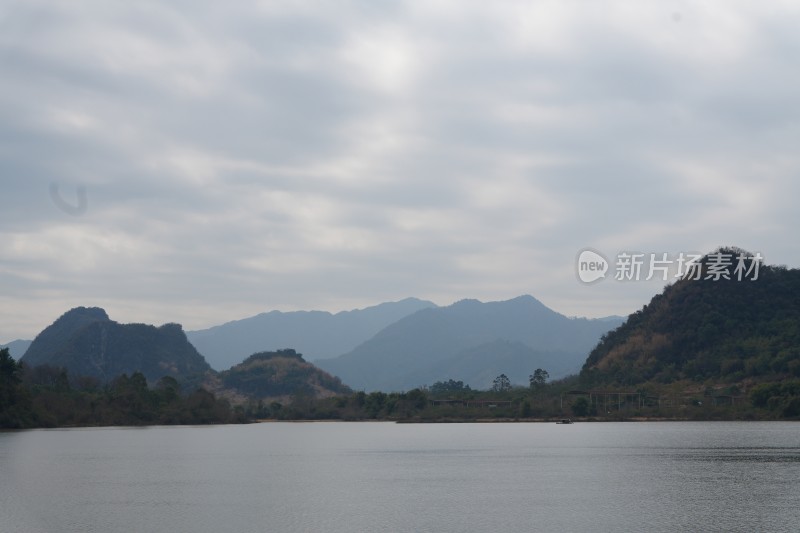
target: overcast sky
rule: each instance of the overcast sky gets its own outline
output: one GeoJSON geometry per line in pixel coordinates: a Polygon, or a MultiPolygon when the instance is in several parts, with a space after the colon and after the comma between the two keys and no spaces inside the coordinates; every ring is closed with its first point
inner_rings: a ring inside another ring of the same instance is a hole
{"type": "Polygon", "coordinates": [[[483,1],[353,2],[70,1],[0,0],[0,342],[32,337],[72,306],[102,306],[119,322],[180,323],[193,330],[271,310],[346,310],[414,296],[445,305],[464,298],[499,300],[529,293],[564,315],[599,316],[635,312],[663,287],[664,281],[580,283],[574,270],[578,251],[589,246],[611,258],[621,251],[664,252],[709,251],[725,243],[763,254],[765,262],[800,267],[800,178],[800,4],[793,2],[569,2],[487,2],[483,1]]]}

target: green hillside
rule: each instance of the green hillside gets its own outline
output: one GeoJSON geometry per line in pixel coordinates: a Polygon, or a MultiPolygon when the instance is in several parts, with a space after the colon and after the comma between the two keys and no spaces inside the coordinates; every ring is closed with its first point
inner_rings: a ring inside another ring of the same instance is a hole
{"type": "MultiPolygon", "coordinates": [[[[599,344],[590,354],[580,374],[581,382],[588,386],[608,385],[627,386],[654,383],[666,384],[681,381],[700,383],[727,383],[777,381],[800,377],[800,270],[777,266],[759,266],[757,279],[737,279],[732,264],[727,271],[729,279],[706,279],[711,274],[711,254],[703,259],[700,279],[684,278],[666,288],[639,311],[631,315],[624,324],[603,336],[599,344]]],[[[716,252],[738,254],[742,250],[724,247],[716,252]]]]}
{"type": "Polygon", "coordinates": [[[323,398],[341,394],[348,394],[353,392],[339,380],[303,359],[303,356],[291,348],[272,352],[264,352],[253,354],[241,363],[216,375],[209,375],[209,388],[219,394],[236,400],[241,399],[253,400],[294,396],[303,396],[323,398]]]}

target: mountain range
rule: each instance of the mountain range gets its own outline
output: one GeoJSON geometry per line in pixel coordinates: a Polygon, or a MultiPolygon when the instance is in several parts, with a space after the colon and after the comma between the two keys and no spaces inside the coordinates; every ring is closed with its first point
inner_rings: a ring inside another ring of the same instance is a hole
{"type": "MultiPolygon", "coordinates": [[[[441,308],[422,300],[410,299],[337,314],[319,312],[267,313],[187,335],[179,324],[170,323],[158,327],[142,324],[120,324],[111,320],[103,309],[82,307],[69,310],[32,340],[20,360],[28,366],[46,365],[66,368],[71,376],[91,376],[106,384],[121,374],[141,372],[151,384],[168,375],[190,386],[203,384],[233,399],[285,398],[292,396],[328,396],[352,390],[393,392],[454,380],[476,389],[488,389],[497,376],[504,373],[514,385],[528,385],[528,376],[541,367],[553,380],[581,371],[575,385],[586,388],[636,388],[675,383],[702,387],[719,386],[746,390],[753,386],[788,383],[800,391],[800,270],[748,263],[745,270],[758,272],[757,279],[737,280],[733,264],[723,272],[710,258],[721,254],[742,255],[742,249],[722,249],[701,259],[697,277],[685,277],[668,286],[640,310],[625,318],[567,318],[528,295],[494,303],[466,299],[441,308]],[[190,340],[215,349],[216,362],[235,360],[229,369],[215,372],[190,340]],[[313,347],[318,358],[312,364],[290,345],[313,347]]],[[[8,346],[21,351],[29,341],[16,341],[8,346]]],[[[800,394],[790,398],[800,414],[800,394]]],[[[763,403],[771,406],[767,392],[763,403]]]]}
{"type": "MultiPolygon", "coordinates": [[[[81,307],[69,311],[38,335],[20,360],[30,366],[47,365],[66,368],[71,375],[92,376],[105,383],[122,373],[142,372],[151,383],[166,375],[192,383],[201,383],[211,375],[219,378],[254,373],[245,380],[254,380],[268,371],[284,376],[301,371],[308,379],[305,389],[314,390],[318,383],[329,384],[329,392],[338,390],[331,376],[311,373],[312,363],[301,358],[299,362],[276,356],[256,358],[252,354],[300,353],[299,345],[315,351],[314,371],[325,371],[341,379],[344,385],[355,389],[393,391],[405,390],[449,379],[460,380],[474,388],[485,389],[503,372],[516,384],[526,385],[530,374],[537,368],[545,368],[553,379],[577,372],[600,337],[623,321],[615,316],[603,319],[568,318],[546,307],[530,295],[506,301],[485,303],[466,299],[446,307],[436,307],[433,303],[411,298],[353,311],[334,314],[316,311],[283,313],[274,311],[200,331],[185,333],[179,324],[168,324],[158,327],[142,324],[117,324],[102,309],[81,307]],[[218,376],[205,357],[215,361],[216,368],[224,370],[218,376]]],[[[225,388],[221,381],[213,387],[225,388]]]]}
{"type": "Polygon", "coordinates": [[[264,351],[291,348],[304,354],[308,361],[338,356],[351,350],[394,322],[417,311],[436,306],[432,302],[411,298],[400,301],[384,303],[362,309],[332,313],[320,311],[305,311],[287,312],[273,311],[202,330],[187,331],[187,337],[214,369],[221,371],[241,362],[251,354],[264,351]]]}
{"type": "Polygon", "coordinates": [[[447,379],[460,379],[474,388],[487,388],[498,374],[505,373],[514,384],[527,385],[529,376],[537,367],[547,370],[553,379],[577,372],[602,335],[622,322],[619,318],[600,319],[568,318],[548,308],[532,296],[526,295],[506,301],[484,303],[477,300],[463,300],[446,307],[429,308],[418,311],[390,325],[348,353],[330,359],[316,360],[317,365],[342,379],[344,383],[356,389],[391,391],[405,390],[447,379]]]}

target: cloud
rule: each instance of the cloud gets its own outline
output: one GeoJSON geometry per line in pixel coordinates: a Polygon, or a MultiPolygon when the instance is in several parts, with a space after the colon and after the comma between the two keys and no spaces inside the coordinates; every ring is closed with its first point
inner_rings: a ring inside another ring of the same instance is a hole
{"type": "Polygon", "coordinates": [[[43,0],[0,7],[0,171],[4,201],[0,216],[1,339],[31,336],[72,305],[104,305],[117,320],[151,322],[181,321],[193,329],[271,309],[346,309],[414,295],[446,304],[465,297],[501,299],[529,292],[565,314],[627,314],[644,304],[660,285],[604,281],[587,288],[576,281],[573,262],[578,250],[591,246],[611,256],[622,250],[677,253],[733,243],[764,254],[768,262],[800,264],[794,231],[799,222],[796,208],[799,74],[796,65],[798,8],[786,1],[766,9],[743,1],[710,6],[686,2],[635,5],[628,2],[412,2],[387,5],[364,2],[260,2],[223,6],[208,2],[67,3],[43,0]],[[86,212],[76,216],[58,207],[49,194],[55,184],[65,201],[77,205],[79,188],[86,190],[86,212]]]}

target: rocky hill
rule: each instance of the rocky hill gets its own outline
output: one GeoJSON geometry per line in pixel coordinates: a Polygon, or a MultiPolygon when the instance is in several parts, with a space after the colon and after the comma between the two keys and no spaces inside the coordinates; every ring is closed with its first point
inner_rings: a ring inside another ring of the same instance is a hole
{"type": "Polygon", "coordinates": [[[40,333],[34,340],[20,361],[32,367],[42,365],[65,368],[71,376],[89,376],[107,382],[120,375],[141,372],[151,384],[166,375],[181,380],[202,374],[210,370],[208,363],[188,341],[186,336],[179,324],[168,324],[158,327],[142,324],[120,324],[111,320],[103,309],[79,307],[67,312],[40,333]]]}

